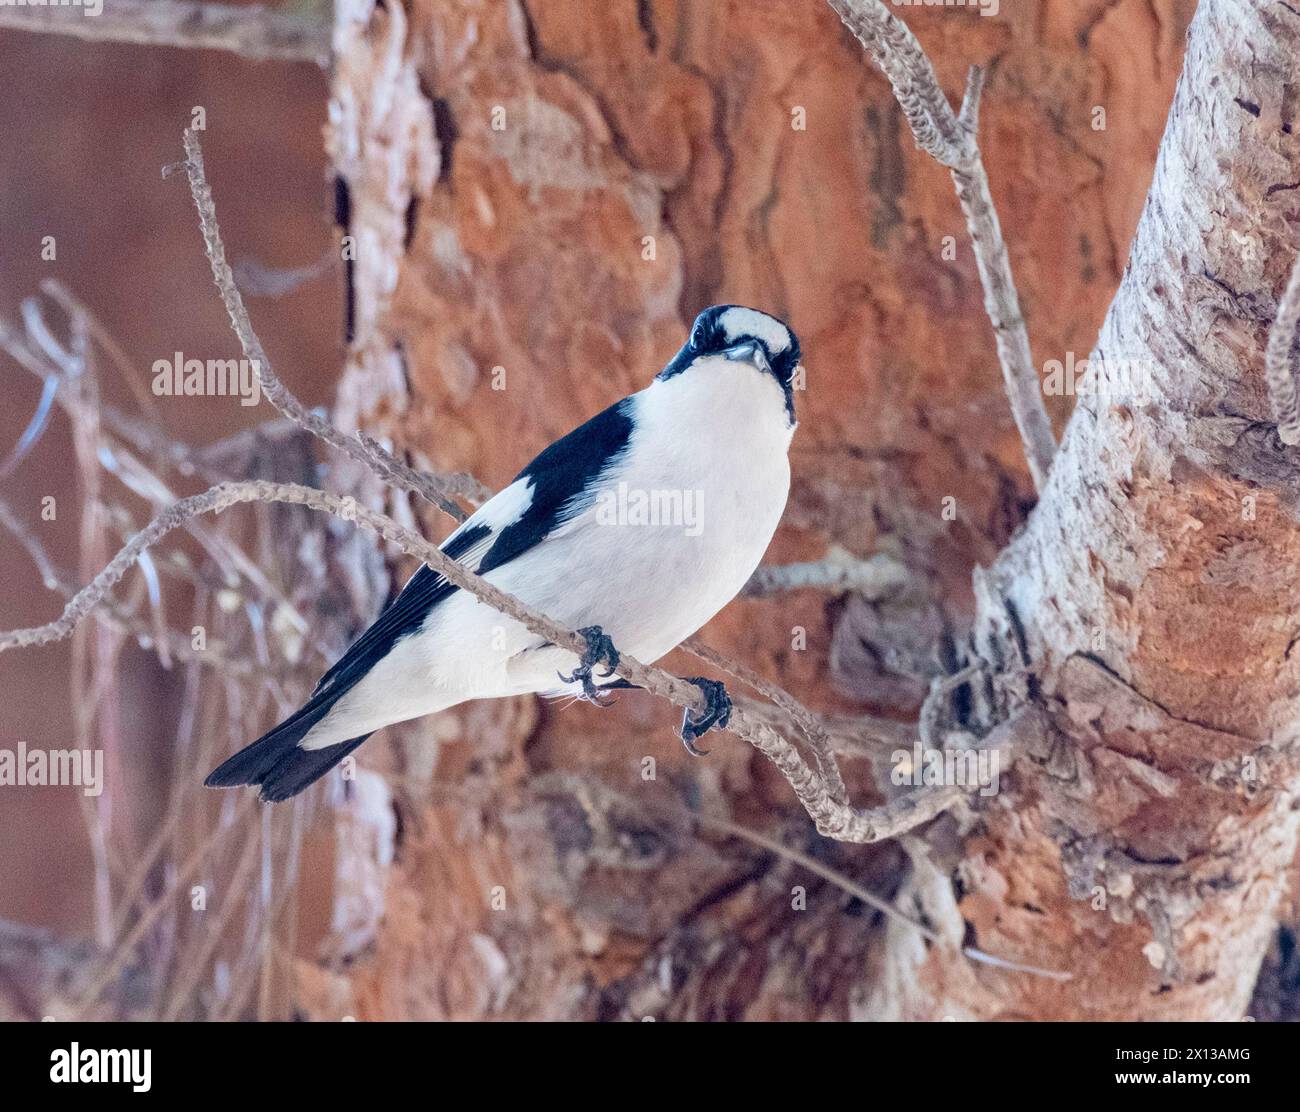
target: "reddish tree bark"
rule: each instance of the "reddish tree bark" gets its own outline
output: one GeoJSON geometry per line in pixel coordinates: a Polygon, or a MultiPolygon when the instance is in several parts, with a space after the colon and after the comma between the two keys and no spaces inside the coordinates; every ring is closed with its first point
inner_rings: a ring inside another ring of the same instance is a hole
{"type": "MultiPolygon", "coordinates": [[[[793,457],[797,488],[771,559],[817,558],[833,543],[860,554],[890,550],[932,576],[944,606],[929,619],[807,593],[732,605],[705,634],[826,711],[913,710],[943,632],[973,628],[975,652],[1004,664],[1007,690],[1033,699],[1039,730],[993,804],[936,823],[913,863],[895,847],[838,847],[817,839],[770,768],[730,738],[704,763],[680,754],[665,706],[633,695],[610,713],[519,704],[470,707],[393,734],[371,761],[393,784],[404,826],[371,961],[342,976],[311,969],[322,1013],[347,1005],[382,1016],[723,1017],[829,1016],[1174,1017],[1241,1015],[1278,916],[1296,839],[1290,755],[1290,470],[1271,435],[1257,371],[1273,298],[1291,263],[1289,102],[1279,77],[1293,61],[1294,34],[1281,7],[1238,0],[1205,0],[1130,270],[1120,282],[1194,4],[1161,0],[1145,7],[1044,3],[1031,18],[981,19],[974,11],[908,12],[951,95],[972,61],[992,66],[981,136],[1038,360],[1084,358],[1113,296],[1098,350],[1149,362],[1154,405],[1079,402],[1049,487],[1036,511],[1001,388],[975,270],[946,173],[915,151],[887,87],[829,10],[763,3],[618,3],[594,20],[576,4],[414,3],[386,13],[359,1],[339,31],[332,151],[352,197],[357,335],[338,410],[345,421],[384,428],[417,459],[500,484],[532,453],[584,415],[648,381],[702,305],[727,299],[762,305],[788,318],[803,337],[810,376],[793,457]],[[925,911],[950,939],[1076,976],[1070,983],[982,967],[867,915],[835,888],[737,842],[696,834],[677,814],[688,803],[810,848],[859,882],[925,911]]],[[[981,730],[1008,713],[1007,698],[974,711],[981,730]]],[[[850,768],[856,793],[871,792],[869,769],[850,768]]],[[[1063,422],[1071,400],[1048,399],[1063,422]]]]}

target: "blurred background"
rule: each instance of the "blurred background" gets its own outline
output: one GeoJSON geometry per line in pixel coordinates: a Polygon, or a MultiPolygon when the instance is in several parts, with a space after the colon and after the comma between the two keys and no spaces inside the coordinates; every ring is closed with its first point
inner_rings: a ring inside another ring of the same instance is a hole
{"type": "MultiPolygon", "coordinates": [[[[734,300],[784,317],[802,337],[808,376],[792,458],[795,489],[768,563],[884,554],[935,586],[926,606],[813,590],[733,603],[703,636],[842,724],[868,716],[908,722],[969,610],[970,569],[991,559],[1033,503],[949,175],[915,148],[889,88],[825,4],[782,0],[394,0],[270,6],[335,49],[331,66],[215,50],[95,42],[0,27],[1,356],[0,491],[4,625],[40,625],[164,504],[227,477],[275,476],[355,494],[442,539],[451,523],[388,493],[260,408],[228,398],[154,398],[148,388],[155,359],[239,357],[210,276],[184,175],[163,176],[196,109],[227,249],[276,372],[304,402],[385,440],[417,467],[471,472],[495,490],[555,436],[653,377],[705,305],[734,300]]],[[[367,537],[299,510],[241,507],[170,537],[114,591],[114,608],[63,643],[0,654],[0,747],[100,748],[107,764],[102,797],[58,787],[0,786],[0,1014],[7,1018],[891,1018],[890,992],[871,972],[882,923],[858,898],[732,829],[689,821],[702,812],[806,854],[888,899],[904,862],[898,846],[841,846],[819,839],[783,780],[738,738],[720,736],[703,762],[682,754],[671,707],[633,692],[608,711],[519,700],[465,707],[378,735],[359,752],[360,771],[277,808],[200,787],[204,772],[288,710],[413,569],[367,537]]],[[[995,17],[964,9],[902,8],[954,99],[972,62],[989,65],[981,138],[1038,361],[1086,356],[1123,267],[1176,77],[1193,0],[1003,0],[995,17]]],[[[869,761],[848,766],[856,800],[881,797],[869,761]]],[[[1059,429],[1071,400],[1048,398],[1059,429]]]]}

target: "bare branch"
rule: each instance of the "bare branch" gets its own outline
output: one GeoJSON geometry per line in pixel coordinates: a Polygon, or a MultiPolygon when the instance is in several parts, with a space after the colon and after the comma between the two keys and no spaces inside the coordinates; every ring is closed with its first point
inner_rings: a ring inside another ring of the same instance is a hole
{"type": "MultiPolygon", "coordinates": [[[[551,643],[581,655],[588,645],[580,633],[569,630],[478,576],[419,535],[354,501],[295,484],[254,481],[222,484],[178,501],[133,537],[95,578],[71,599],[58,619],[39,627],[0,633],[0,652],[17,647],[45,644],[67,638],[152,544],[196,516],[251,502],[282,502],[324,511],[372,530],[408,554],[417,557],[455,584],[551,643]]],[[[931,819],[953,805],[962,794],[961,788],[922,789],[894,800],[877,810],[860,811],[835,799],[825,783],[800,755],[796,747],[769,725],[735,707],[727,729],[748,741],[777,766],[822,834],[845,841],[870,842],[888,838],[931,819]]],[[[616,674],[684,709],[703,710],[703,696],[693,684],[623,654],[616,674]]]]}
{"type": "Polygon", "coordinates": [[[958,117],[958,121],[967,135],[975,136],[978,130],[979,112],[985,80],[985,72],[982,66],[972,65],[968,72],[967,83],[958,117]]]}
{"type": "Polygon", "coordinates": [[[102,11],[88,19],[90,5],[64,6],[57,4],[0,6],[0,28],[67,35],[85,40],[230,51],[251,60],[306,61],[324,68],[330,60],[330,27],[328,22],[257,5],[243,6],[175,0],[102,0],[102,11]]]}
{"type": "MultiPolygon", "coordinates": [[[[187,129],[184,134],[185,161],[178,165],[186,171],[198,214],[203,238],[215,282],[245,356],[257,370],[264,395],[274,407],[301,427],[368,468],[385,481],[422,497],[458,521],[464,520],[465,514],[454,502],[437,477],[416,472],[379,447],[374,440],[348,437],[330,422],[308,410],[276,376],[264,349],[254,330],[225,254],[211,189],[206,180],[202,152],[196,133],[187,129]]],[[[176,167],[166,167],[165,175],[176,167]]]]}
{"type": "MultiPolygon", "coordinates": [[[[454,496],[463,498],[477,505],[489,500],[493,492],[471,474],[450,474],[437,476],[437,492],[447,498],[445,506],[441,501],[437,503],[447,514],[462,523],[469,516],[460,507],[449,499],[454,496]]],[[[370,466],[390,483],[401,486],[405,478],[413,475],[417,477],[416,481],[425,482],[427,476],[415,471],[399,460],[380,443],[363,431],[357,431],[356,438],[371,455],[370,466]]]]}
{"type": "Polygon", "coordinates": [[[850,30],[868,50],[889,81],[919,146],[944,166],[955,167],[969,154],[970,137],[964,133],[939,85],[931,63],[910,29],[876,0],[829,0],[831,6],[850,30]]]}
{"type": "Polygon", "coordinates": [[[878,0],[827,0],[844,23],[859,40],[888,79],[919,146],[950,170],[971,237],[983,289],[985,310],[992,324],[1009,401],[1036,488],[1041,491],[1046,483],[1056,445],[1044,403],[1005,245],[975,133],[984,76],[976,67],[970,74],[960,117],[956,115],[939,86],[932,65],[911,31],[878,0]]]}
{"type": "Polygon", "coordinates": [[[1269,334],[1265,355],[1265,376],[1279,437],[1284,444],[1290,446],[1300,444],[1300,405],[1298,401],[1292,355],[1300,318],[1300,257],[1296,258],[1269,334]]]}
{"type": "Polygon", "coordinates": [[[994,330],[997,349],[1012,413],[1026,451],[1026,457],[1037,491],[1045,487],[1057,445],[1046,410],[1010,265],[1010,261],[979,149],[970,167],[952,170],[952,176],[967,223],[984,292],[984,307],[994,330]]]}

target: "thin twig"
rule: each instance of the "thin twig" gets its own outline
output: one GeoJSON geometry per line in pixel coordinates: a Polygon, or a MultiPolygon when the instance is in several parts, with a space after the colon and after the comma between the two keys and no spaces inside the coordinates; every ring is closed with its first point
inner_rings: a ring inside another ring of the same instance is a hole
{"type": "MultiPolygon", "coordinates": [[[[941,945],[943,941],[939,935],[896,908],[892,903],[870,892],[843,874],[815,859],[759,832],[707,813],[687,812],[696,823],[736,836],[810,871],[893,920],[913,929],[930,942],[941,945]]],[[[1062,982],[1072,980],[1072,973],[1044,969],[998,957],[973,947],[963,946],[960,952],[970,960],[1017,972],[1044,977],[1062,982]]]]}
{"type": "MultiPolygon", "coordinates": [[[[263,394],[274,407],[301,427],[368,468],[387,482],[422,497],[460,522],[466,516],[442,486],[438,477],[416,472],[382,449],[371,438],[348,437],[327,420],[307,409],[276,375],[253,327],[225,254],[211,189],[205,177],[202,151],[196,132],[186,129],[183,138],[186,159],[181,164],[187,175],[213,277],[245,356],[257,370],[263,394]]],[[[177,167],[166,167],[165,175],[177,167]]]]}
{"type": "Polygon", "coordinates": [[[138,366],[127,355],[115,338],[93,312],[77,298],[58,279],[46,278],[40,284],[42,292],[55,301],[70,319],[79,317],[84,323],[90,338],[104,350],[111,360],[142,410],[155,420],[159,420],[158,404],[138,366]]]}
{"type": "Polygon", "coordinates": [[[1046,483],[1056,446],[1032,355],[1007,252],[976,137],[983,74],[972,67],[960,116],[956,115],[938,84],[933,67],[913,33],[878,0],[827,0],[887,77],[919,146],[951,172],[972,241],[984,295],[984,307],[992,324],[1008,397],[1036,488],[1041,491],[1046,483]]]}
{"type": "MultiPolygon", "coordinates": [[[[97,975],[83,992],[73,1010],[75,1015],[82,1016],[114,980],[135,951],[136,946],[146,934],[171,907],[171,899],[180,888],[188,882],[214,848],[213,844],[203,844],[191,856],[177,866],[167,879],[164,895],[149,906],[126,934],[120,935],[115,949],[97,975]]],[[[241,816],[250,812],[255,796],[247,795],[236,804],[236,813],[241,816]]],[[[225,829],[235,829],[235,823],[225,829]]],[[[218,831],[216,837],[220,837],[224,831],[218,831]]]]}
{"type": "Polygon", "coordinates": [[[947,166],[956,165],[967,153],[968,141],[939,85],[931,63],[907,25],[892,15],[879,0],[829,0],[832,7],[852,33],[862,42],[892,85],[896,97],[919,146],[938,161],[947,166]]]}
{"type": "MultiPolygon", "coordinates": [[[[171,629],[161,630],[139,618],[135,612],[106,597],[103,611],[96,614],[96,620],[103,622],[116,631],[130,634],[144,647],[154,646],[161,660],[164,654],[243,678],[264,679],[270,689],[276,689],[277,677],[269,674],[264,664],[228,655],[220,642],[209,641],[203,650],[194,649],[190,637],[171,629]]],[[[59,570],[45,551],[34,531],[22,521],[8,503],[0,498],[0,526],[10,533],[28,554],[41,575],[44,586],[70,600],[77,591],[73,578],[67,573],[59,570]]]]}
{"type": "Polygon", "coordinates": [[[1265,376],[1279,437],[1283,444],[1290,446],[1300,445],[1300,405],[1298,401],[1292,354],[1300,321],[1300,257],[1296,258],[1270,330],[1265,353],[1265,376]]]}
{"type": "Polygon", "coordinates": [[[269,9],[261,5],[240,6],[172,0],[100,0],[103,9],[92,16],[95,4],[67,5],[55,3],[0,6],[0,27],[33,32],[63,34],[86,40],[229,51],[251,60],[306,61],[324,67],[329,64],[331,27],[327,21],[269,9]]]}
{"type": "MultiPolygon", "coordinates": [[[[120,759],[119,688],[114,677],[121,641],[118,636],[100,626],[73,640],[70,675],[71,705],[77,747],[102,749],[105,762],[104,792],[93,800],[83,796],[78,801],[88,833],[93,871],[92,900],[96,937],[102,947],[110,944],[114,885],[122,870],[122,856],[113,836],[124,837],[132,828],[128,814],[131,802],[122,798],[116,773],[120,759]]],[[[103,482],[98,462],[103,448],[99,406],[99,389],[84,319],[76,312],[70,316],[67,346],[56,340],[46,327],[30,298],[21,306],[29,339],[61,366],[71,424],[73,456],[85,510],[80,519],[78,535],[80,573],[85,577],[106,558],[105,515],[100,495],[103,482]]]]}
{"type": "Polygon", "coordinates": [[[976,147],[976,155],[970,166],[952,169],[951,173],[970,234],[984,293],[984,307],[993,327],[997,350],[1012,414],[1025,449],[1026,458],[1037,490],[1041,492],[1046,484],[1057,445],[1043,399],[1042,388],[1033,361],[1028,334],[1010,266],[1010,261],[983,162],[976,147]]]}

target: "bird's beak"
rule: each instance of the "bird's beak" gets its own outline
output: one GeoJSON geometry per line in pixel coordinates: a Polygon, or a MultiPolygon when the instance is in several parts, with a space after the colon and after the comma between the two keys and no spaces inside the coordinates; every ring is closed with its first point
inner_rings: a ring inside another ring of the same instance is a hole
{"type": "Polygon", "coordinates": [[[760,344],[752,340],[744,341],[726,349],[723,353],[727,359],[735,361],[749,361],[762,371],[769,371],[770,367],[765,352],[760,344]]]}

